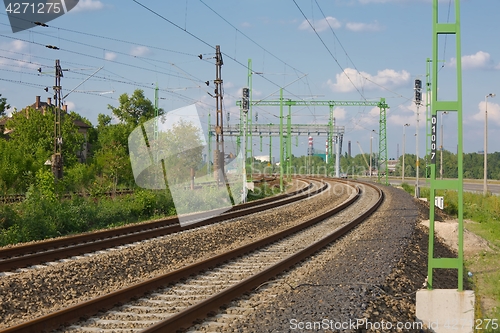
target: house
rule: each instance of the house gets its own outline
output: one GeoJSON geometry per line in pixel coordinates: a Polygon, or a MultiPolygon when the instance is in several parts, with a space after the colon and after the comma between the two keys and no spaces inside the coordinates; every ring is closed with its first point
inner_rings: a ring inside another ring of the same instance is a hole
{"type": "MultiPolygon", "coordinates": [[[[90,150],[90,146],[88,142],[88,130],[91,126],[80,120],[74,120],[73,123],[78,128],[78,132],[84,135],[85,141],[77,155],[80,162],[83,163],[87,160],[90,150]]],[[[52,102],[52,98],[48,98],[46,102],[42,102],[40,96],[36,96],[35,103],[32,104],[23,109],[26,114],[26,117],[29,118],[29,110],[34,109],[39,111],[45,114],[47,110],[51,109],[56,106],[52,102]]],[[[6,124],[9,118],[0,119],[0,133],[3,133],[6,138],[9,139],[9,134],[15,130],[6,128],[6,124]]],[[[67,105],[64,105],[62,110],[63,114],[67,114],[67,105]]]]}

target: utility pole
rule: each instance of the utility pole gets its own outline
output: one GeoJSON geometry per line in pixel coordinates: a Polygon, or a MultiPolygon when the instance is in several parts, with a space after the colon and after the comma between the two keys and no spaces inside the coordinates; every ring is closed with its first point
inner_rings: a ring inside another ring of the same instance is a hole
{"type": "Polygon", "coordinates": [[[405,144],[406,138],[405,129],[408,125],[409,126],[411,125],[407,123],[403,125],[403,149],[402,166],[402,183],[404,183],[405,173],[405,144]]]}
{"type": "Polygon", "coordinates": [[[483,191],[483,195],[487,195],[488,191],[487,180],[487,143],[488,137],[487,116],[487,108],[488,98],[491,97],[495,97],[496,95],[492,93],[491,93],[485,96],[485,114],[484,135],[484,170],[483,191]]]}
{"type": "Polygon", "coordinates": [[[422,82],[420,79],[416,79],[415,82],[415,102],[417,110],[416,117],[416,180],[415,193],[415,197],[418,198],[420,197],[419,178],[419,136],[418,138],[419,130],[419,108],[421,104],[422,100],[421,90],[422,88],[422,82]]]}
{"type": "Polygon", "coordinates": [[[63,176],[63,166],[62,143],[62,120],[61,113],[62,103],[61,92],[62,88],[61,83],[61,79],[63,76],[63,71],[60,65],[60,60],[57,59],[55,62],[55,86],[53,87],[54,93],[54,97],[56,109],[54,113],[55,118],[54,125],[54,153],[52,156],[52,171],[54,175],[55,180],[61,179],[63,176]]]}
{"type": "Polygon", "coordinates": [[[214,152],[214,177],[219,187],[220,181],[225,181],[224,150],[223,125],[222,100],[223,100],[222,91],[222,85],[223,81],[221,78],[221,68],[223,64],[222,54],[221,54],[219,45],[216,45],[216,78],[214,82],[215,84],[216,113],[216,124],[215,128],[216,144],[216,148],[214,152]]]}
{"type": "MultiPolygon", "coordinates": [[[[247,133],[247,127],[249,107],[249,88],[244,87],[242,91],[243,92],[242,101],[243,123],[243,141],[246,147],[247,133]]],[[[241,202],[244,203],[246,202],[246,188],[247,184],[246,175],[246,161],[245,154],[241,157],[243,158],[242,169],[242,198],[241,202]]],[[[253,171],[251,168],[251,172],[253,171]]]]}

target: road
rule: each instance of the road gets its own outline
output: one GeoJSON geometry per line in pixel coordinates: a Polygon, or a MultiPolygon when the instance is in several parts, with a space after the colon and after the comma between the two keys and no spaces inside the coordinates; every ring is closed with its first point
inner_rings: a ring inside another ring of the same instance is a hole
{"type": "MultiPolygon", "coordinates": [[[[470,181],[464,180],[464,191],[471,192],[476,192],[483,193],[483,183],[479,183],[476,181],[470,181]]],[[[491,193],[496,195],[500,195],[500,184],[497,183],[493,184],[488,183],[488,189],[491,193]]],[[[401,179],[389,179],[389,183],[392,185],[401,185],[401,179]]],[[[409,179],[405,179],[405,182],[410,185],[415,185],[415,178],[411,178],[409,179]]],[[[421,187],[425,187],[430,186],[425,183],[425,179],[421,179],[419,182],[421,187]]]]}

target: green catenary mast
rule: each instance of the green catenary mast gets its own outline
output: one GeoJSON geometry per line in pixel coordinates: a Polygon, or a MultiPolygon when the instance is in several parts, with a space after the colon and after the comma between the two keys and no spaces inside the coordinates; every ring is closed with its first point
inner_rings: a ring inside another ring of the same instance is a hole
{"type": "Polygon", "coordinates": [[[434,269],[458,269],[458,290],[463,292],[463,128],[462,105],[462,73],[461,50],[460,13],[460,1],[455,1],[455,23],[439,23],[438,8],[438,0],[433,0],[433,44],[432,67],[431,138],[431,156],[430,165],[431,169],[430,186],[430,216],[429,237],[428,260],[428,289],[433,289],[433,277],[434,269]],[[438,189],[456,190],[458,193],[458,254],[457,258],[434,258],[434,250],[435,196],[438,189]],[[457,113],[458,152],[457,156],[458,162],[458,180],[442,180],[436,179],[436,163],[438,128],[438,112],[443,112],[445,111],[457,113]],[[454,35],[456,39],[456,100],[439,100],[438,97],[438,37],[441,35],[454,35]]]}

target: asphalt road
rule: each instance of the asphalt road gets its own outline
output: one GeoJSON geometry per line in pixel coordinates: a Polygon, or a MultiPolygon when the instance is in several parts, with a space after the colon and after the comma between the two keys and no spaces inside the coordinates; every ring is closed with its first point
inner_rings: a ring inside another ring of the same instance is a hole
{"type": "MultiPolygon", "coordinates": [[[[464,184],[464,191],[473,192],[477,192],[482,193],[483,191],[483,185],[482,183],[472,182],[468,182],[465,179],[464,184]]],[[[500,195],[500,184],[488,184],[488,189],[491,193],[496,195],[500,195]]],[[[402,184],[401,179],[389,179],[389,183],[393,185],[398,185],[402,184]]],[[[409,179],[405,179],[405,182],[410,185],[414,185],[415,184],[415,180],[416,179],[413,178],[409,179]]],[[[421,187],[425,187],[429,186],[429,185],[425,183],[425,179],[419,181],[421,187]]]]}

